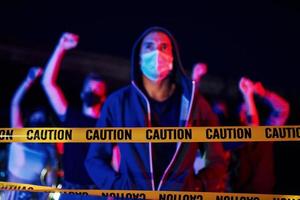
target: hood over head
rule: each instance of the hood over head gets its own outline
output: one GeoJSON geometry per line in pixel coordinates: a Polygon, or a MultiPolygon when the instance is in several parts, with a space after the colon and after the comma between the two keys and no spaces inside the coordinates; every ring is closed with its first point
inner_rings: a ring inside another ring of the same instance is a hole
{"type": "Polygon", "coordinates": [[[171,79],[178,85],[182,87],[182,91],[184,92],[185,96],[190,97],[192,88],[192,83],[191,79],[187,76],[185,72],[181,62],[177,43],[174,37],[173,36],[167,29],[160,27],[154,26],[156,27],[151,27],[144,31],[134,44],[132,49],[131,60],[131,80],[136,83],[136,85],[140,87],[141,89],[142,79],[142,70],[141,72],[139,61],[140,63],[140,55],[141,45],[143,40],[149,33],[154,32],[161,32],[166,34],[170,39],[172,44],[173,62],[173,69],[170,75],[171,75],[171,79]]]}

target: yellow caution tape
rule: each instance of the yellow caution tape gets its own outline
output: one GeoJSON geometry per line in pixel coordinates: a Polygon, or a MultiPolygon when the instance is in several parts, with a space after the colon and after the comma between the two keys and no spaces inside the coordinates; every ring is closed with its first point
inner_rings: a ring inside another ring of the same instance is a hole
{"type": "Polygon", "coordinates": [[[44,143],[67,142],[84,142],[93,143],[102,142],[106,143],[117,142],[123,142],[127,143],[134,142],[213,142],[240,142],[263,141],[300,141],[300,126],[258,126],[254,127],[242,126],[234,126],[230,127],[175,127],[153,128],[73,128],[0,128],[0,143],[11,142],[37,142],[44,143]]]}
{"type": "Polygon", "coordinates": [[[120,190],[71,190],[61,189],[50,187],[25,184],[5,182],[0,182],[0,190],[14,190],[18,191],[39,192],[56,193],[60,193],[78,195],[89,195],[107,197],[113,197],[133,199],[145,199],[168,200],[223,200],[288,200],[286,199],[295,200],[299,200],[300,196],[292,195],[283,195],[261,194],[255,194],[241,193],[237,194],[233,193],[225,193],[203,192],[186,192],[164,191],[155,191],[133,190],[126,190],[128,191],[120,190]]]}

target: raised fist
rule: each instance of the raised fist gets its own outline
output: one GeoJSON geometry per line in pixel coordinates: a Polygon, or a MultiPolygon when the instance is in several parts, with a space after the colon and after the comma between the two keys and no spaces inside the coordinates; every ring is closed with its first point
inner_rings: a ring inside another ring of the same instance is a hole
{"type": "Polygon", "coordinates": [[[264,87],[261,82],[256,82],[254,85],[254,90],[255,94],[260,95],[258,96],[264,97],[266,93],[266,91],[264,87]]]}
{"type": "Polygon", "coordinates": [[[68,32],[64,33],[63,34],[60,39],[59,44],[59,46],[66,50],[68,50],[76,47],[78,43],[79,39],[79,36],[75,34],[71,33],[66,33],[68,32]]]}
{"type": "Polygon", "coordinates": [[[254,84],[250,79],[243,77],[240,80],[239,84],[239,88],[243,95],[246,96],[253,95],[254,91],[254,84]]]}
{"type": "Polygon", "coordinates": [[[32,81],[36,79],[42,75],[43,71],[44,70],[40,67],[31,67],[29,70],[27,77],[28,79],[32,81]]]}
{"type": "Polygon", "coordinates": [[[203,76],[207,73],[207,65],[204,63],[197,63],[193,69],[192,79],[197,82],[198,80],[199,82],[202,77],[203,76]]]}

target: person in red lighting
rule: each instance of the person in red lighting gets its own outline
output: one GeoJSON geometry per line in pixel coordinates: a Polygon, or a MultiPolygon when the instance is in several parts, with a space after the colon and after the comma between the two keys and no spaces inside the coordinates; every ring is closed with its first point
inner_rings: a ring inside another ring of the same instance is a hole
{"type": "MultiPolygon", "coordinates": [[[[233,176],[231,178],[231,191],[234,192],[261,193],[269,194],[273,193],[275,182],[274,166],[273,143],[271,142],[252,142],[250,143],[246,143],[237,149],[233,150],[232,155],[232,162],[237,164],[232,165],[231,171],[233,176]]],[[[275,93],[265,89],[261,82],[254,82],[247,78],[243,77],[240,81],[239,86],[241,93],[243,94],[244,102],[241,107],[240,114],[241,125],[247,125],[256,126],[261,124],[259,116],[259,110],[257,110],[254,95],[256,95],[264,100],[270,107],[272,111],[263,125],[284,125],[289,115],[289,103],[284,99],[275,93]]]]}
{"type": "MultiPolygon", "coordinates": [[[[194,65],[192,71],[191,77],[194,82],[195,82],[196,88],[199,88],[201,83],[201,81],[204,75],[206,75],[207,71],[207,64],[205,63],[199,62],[195,64],[194,65]]],[[[196,157],[194,163],[194,169],[195,173],[198,173],[201,169],[203,166],[203,165],[205,162],[202,157],[199,148],[197,151],[196,157]]]]}
{"type": "MultiPolygon", "coordinates": [[[[62,60],[67,51],[76,47],[78,43],[79,38],[77,35],[70,33],[64,33],[61,37],[56,47],[47,64],[42,80],[42,84],[52,106],[62,125],[66,127],[94,127],[100,115],[101,108],[106,98],[106,84],[98,74],[91,73],[86,76],[80,96],[82,101],[82,106],[81,111],[76,110],[70,105],[61,89],[57,83],[57,79],[62,60]]],[[[63,188],[72,189],[91,189],[96,187],[86,172],[84,165],[84,161],[89,147],[89,143],[64,143],[62,162],[64,174],[63,188]]],[[[60,199],[73,199],[82,198],[79,196],[65,195],[61,195],[60,199]]]]}
{"type": "MultiPolygon", "coordinates": [[[[179,53],[175,39],[168,30],[158,27],[153,27],[146,30],[139,38],[133,47],[131,65],[131,84],[115,92],[109,96],[103,107],[101,115],[97,123],[97,127],[166,127],[171,126],[175,127],[198,126],[212,126],[217,125],[217,120],[208,104],[195,88],[195,84],[186,75],[180,61],[179,53]]],[[[224,191],[226,171],[227,164],[224,158],[224,152],[221,143],[179,143],[119,143],[115,144],[103,143],[92,143],[86,160],[86,166],[90,176],[98,187],[100,189],[133,190],[162,190],[185,191],[224,191]],[[121,157],[119,171],[115,171],[110,164],[112,157],[114,144],[119,146],[121,157]],[[205,162],[203,168],[195,175],[193,167],[197,149],[201,149],[201,154],[205,162]]]]}

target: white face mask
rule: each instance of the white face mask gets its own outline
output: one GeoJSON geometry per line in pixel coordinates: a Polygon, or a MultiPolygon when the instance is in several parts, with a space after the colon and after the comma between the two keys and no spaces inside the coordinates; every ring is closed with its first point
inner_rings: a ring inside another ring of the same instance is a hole
{"type": "Polygon", "coordinates": [[[142,73],[149,79],[156,82],[159,81],[163,80],[165,78],[169,75],[173,68],[173,57],[165,53],[158,50],[155,50],[141,55],[141,62],[140,60],[141,69],[142,73]]]}

